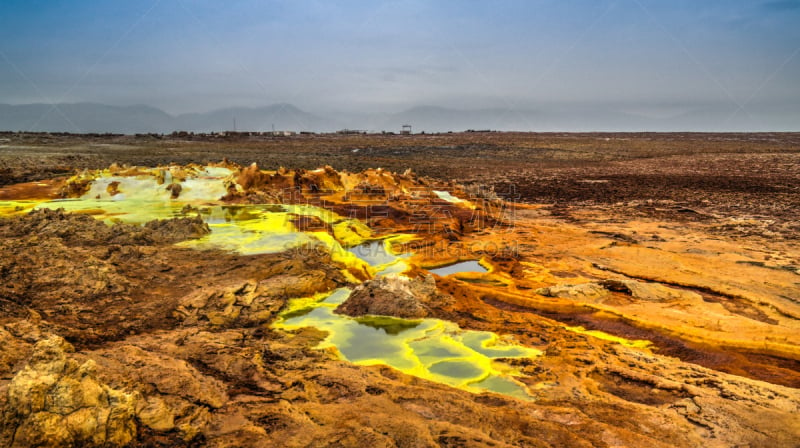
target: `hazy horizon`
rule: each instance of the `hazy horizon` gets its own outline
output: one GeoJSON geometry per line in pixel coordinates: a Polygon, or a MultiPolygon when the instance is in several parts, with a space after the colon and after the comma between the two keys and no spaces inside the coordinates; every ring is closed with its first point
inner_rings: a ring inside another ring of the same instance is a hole
{"type": "Polygon", "coordinates": [[[715,111],[706,121],[710,130],[725,125],[741,130],[800,128],[800,0],[661,2],[651,0],[455,2],[395,1],[363,2],[284,1],[219,3],[202,0],[156,0],[141,2],[4,1],[0,7],[0,104],[52,104],[90,102],[120,106],[145,104],[175,115],[207,112],[230,107],[263,107],[284,102],[315,114],[392,114],[423,105],[466,111],[499,110],[495,123],[529,110],[586,111],[577,125],[601,128],[606,111],[658,120],[691,115],[698,126],[703,127],[702,111],[715,111]]]}

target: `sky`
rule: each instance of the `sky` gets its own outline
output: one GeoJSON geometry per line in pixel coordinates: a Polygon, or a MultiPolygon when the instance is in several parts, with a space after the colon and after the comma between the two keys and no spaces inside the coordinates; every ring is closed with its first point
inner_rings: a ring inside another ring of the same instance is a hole
{"type": "Polygon", "coordinates": [[[734,114],[757,114],[764,109],[800,113],[800,0],[553,0],[327,1],[293,0],[260,1],[160,0],[120,1],[3,0],[0,4],[0,103],[18,104],[33,103],[94,102],[116,105],[148,104],[174,114],[235,106],[261,106],[286,102],[309,111],[392,112],[426,104],[461,109],[502,108],[506,109],[590,107],[611,108],[653,117],[666,117],[699,107],[722,108],[734,114]]]}

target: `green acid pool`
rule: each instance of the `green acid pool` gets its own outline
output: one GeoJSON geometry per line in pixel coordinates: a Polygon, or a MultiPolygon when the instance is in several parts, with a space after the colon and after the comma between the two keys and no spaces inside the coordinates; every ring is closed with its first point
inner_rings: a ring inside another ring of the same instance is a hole
{"type": "Polygon", "coordinates": [[[341,288],[328,295],[293,300],[273,327],[290,330],[311,326],[325,331],[329,334],[319,348],[335,347],[343,358],[358,365],[387,365],[408,374],[476,392],[491,391],[523,399],[531,399],[524,385],[514,377],[520,373],[502,360],[513,358],[529,358],[541,355],[540,351],[503,340],[493,333],[460,329],[456,324],[438,319],[411,320],[379,316],[356,318],[335,314],[333,310],[349,296],[350,290],[341,288]]]}

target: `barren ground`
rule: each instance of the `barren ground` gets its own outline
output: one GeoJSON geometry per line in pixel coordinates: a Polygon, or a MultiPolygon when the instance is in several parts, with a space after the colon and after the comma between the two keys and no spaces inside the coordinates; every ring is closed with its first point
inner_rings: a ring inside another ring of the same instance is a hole
{"type": "MultiPolygon", "coordinates": [[[[492,190],[512,204],[498,217],[496,204],[475,211],[443,202],[448,228],[418,231],[419,240],[404,247],[413,252],[411,276],[424,277],[424,269],[461,259],[481,258],[493,268],[488,274],[436,277],[436,289],[454,300],[426,305],[426,313],[468,329],[491,331],[543,352],[542,357],[515,361],[531,402],[495,393],[475,394],[379,366],[359,366],[340,360],[333,351],[312,349],[325,335],[317,330],[282,331],[269,326],[290,299],[353,285],[340,263],[324,256],[281,254],[244,255],[174,247],[172,243],[196,236],[198,223],[184,220],[143,231],[135,226],[108,228],[88,216],[50,212],[0,219],[0,345],[0,445],[33,446],[70,445],[195,446],[800,446],[800,218],[800,134],[556,134],[468,133],[433,135],[307,135],[273,138],[238,135],[225,137],[85,136],[0,133],[0,201],[51,197],[76,170],[105,168],[113,163],[146,166],[228,161],[247,166],[254,162],[263,170],[331,168],[354,173],[377,167],[400,173],[410,169],[421,178],[394,176],[391,181],[372,171],[354,177],[386,198],[387,218],[368,222],[385,233],[414,231],[415,202],[396,193],[399,182],[413,182],[475,200],[492,190]],[[564,328],[577,325],[605,332],[606,340],[564,328]],[[653,342],[649,349],[619,344],[613,337],[653,342]]],[[[309,183],[344,179],[342,173],[290,171],[268,176],[242,169],[236,182],[247,186],[231,205],[268,197],[287,184],[309,198],[309,183]]],[[[367,217],[364,206],[333,194],[326,206],[344,216],[367,217]]],[[[309,217],[300,217],[297,226],[330,229],[309,217]]]]}
{"type": "Polygon", "coordinates": [[[419,175],[465,183],[477,182],[495,188],[503,197],[520,202],[550,204],[561,211],[576,206],[615,206],[615,212],[680,220],[706,219],[703,213],[760,218],[782,234],[791,235],[797,231],[796,210],[800,209],[800,133],[726,134],[679,133],[669,134],[634,134],[476,133],[397,136],[371,135],[301,135],[290,137],[251,137],[243,135],[224,137],[79,136],[40,134],[0,134],[0,186],[70,174],[77,169],[100,169],[115,163],[148,166],[211,162],[225,158],[240,164],[257,163],[263,170],[281,167],[311,169],[327,165],[339,170],[359,171],[378,167],[399,172],[409,168],[419,175]]]}

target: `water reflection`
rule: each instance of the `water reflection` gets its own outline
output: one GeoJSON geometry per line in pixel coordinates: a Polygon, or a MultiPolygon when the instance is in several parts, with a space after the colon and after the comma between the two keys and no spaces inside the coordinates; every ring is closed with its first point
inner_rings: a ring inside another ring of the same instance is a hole
{"type": "Polygon", "coordinates": [[[504,341],[493,333],[460,329],[455,323],[434,319],[409,320],[383,316],[367,316],[356,318],[335,314],[334,310],[351,292],[343,287],[326,298],[310,298],[291,301],[288,308],[273,326],[289,330],[310,326],[326,331],[328,335],[321,347],[335,347],[345,360],[362,365],[387,365],[412,375],[476,392],[492,391],[525,399],[530,399],[525,387],[515,379],[513,369],[499,361],[505,358],[526,358],[541,355],[537,350],[504,341]]]}
{"type": "Polygon", "coordinates": [[[429,272],[436,274],[440,276],[445,276],[454,274],[471,272],[472,273],[485,273],[489,270],[482,266],[478,261],[470,260],[432,269],[428,269],[429,272]]]}

